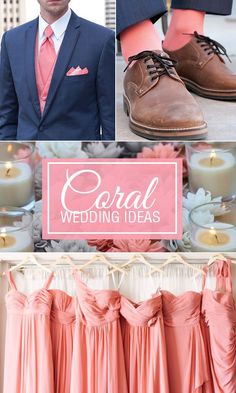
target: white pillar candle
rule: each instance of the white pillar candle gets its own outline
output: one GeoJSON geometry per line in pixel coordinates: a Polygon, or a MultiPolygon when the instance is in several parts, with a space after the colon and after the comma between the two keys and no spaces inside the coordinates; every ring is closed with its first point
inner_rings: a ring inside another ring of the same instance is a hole
{"type": "Polygon", "coordinates": [[[236,189],[236,159],[232,153],[220,150],[214,150],[211,152],[207,151],[203,151],[192,154],[189,165],[189,180],[191,188],[194,191],[202,187],[206,190],[210,191],[213,197],[221,196],[225,197],[235,193],[236,189]]]}
{"type": "Polygon", "coordinates": [[[12,228],[5,228],[1,230],[0,235],[0,251],[3,252],[33,252],[34,250],[34,246],[32,238],[29,231],[24,230],[20,230],[11,232],[12,228]]]}
{"type": "Polygon", "coordinates": [[[192,251],[201,252],[236,252],[236,228],[231,225],[227,223],[218,222],[214,222],[214,223],[206,225],[206,229],[202,228],[196,230],[196,231],[192,236],[192,251]]]}
{"type": "Polygon", "coordinates": [[[33,191],[33,175],[30,166],[26,163],[21,162],[17,163],[11,163],[6,162],[6,163],[0,165],[0,206],[6,206],[23,207],[30,203],[32,199],[33,191]]]}

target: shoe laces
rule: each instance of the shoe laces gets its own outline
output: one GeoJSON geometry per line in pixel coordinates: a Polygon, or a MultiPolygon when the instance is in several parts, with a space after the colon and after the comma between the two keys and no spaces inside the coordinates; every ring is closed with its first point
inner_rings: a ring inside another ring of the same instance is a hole
{"type": "Polygon", "coordinates": [[[191,35],[195,37],[196,39],[198,44],[206,51],[208,55],[211,55],[213,53],[217,55],[218,56],[222,55],[227,57],[230,62],[231,62],[231,60],[227,53],[227,52],[224,46],[218,42],[214,40],[209,37],[202,35],[198,34],[196,31],[192,34],[183,33],[186,35],[191,35]]]}
{"type": "Polygon", "coordinates": [[[125,72],[130,66],[133,62],[138,60],[142,60],[146,65],[147,70],[150,76],[152,82],[160,77],[160,76],[168,74],[169,76],[173,76],[174,70],[177,63],[177,61],[166,56],[164,56],[153,51],[143,51],[136,55],[129,57],[128,61],[130,62],[128,64],[124,71],[125,72]],[[150,59],[151,60],[153,61],[153,64],[146,64],[150,59]]]}

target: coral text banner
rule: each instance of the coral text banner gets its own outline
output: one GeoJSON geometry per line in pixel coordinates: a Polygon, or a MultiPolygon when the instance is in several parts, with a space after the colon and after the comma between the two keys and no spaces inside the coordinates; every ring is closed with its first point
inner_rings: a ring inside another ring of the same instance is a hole
{"type": "Polygon", "coordinates": [[[43,239],[133,239],[137,238],[162,239],[182,239],[182,159],[164,160],[124,159],[44,159],[43,164],[43,239]]]}

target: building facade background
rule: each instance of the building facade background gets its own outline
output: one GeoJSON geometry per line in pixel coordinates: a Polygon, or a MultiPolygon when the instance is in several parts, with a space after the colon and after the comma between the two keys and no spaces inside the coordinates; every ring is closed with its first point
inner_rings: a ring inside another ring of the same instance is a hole
{"type": "Polygon", "coordinates": [[[0,3],[0,36],[7,30],[8,30],[22,23],[24,23],[26,15],[25,14],[25,1],[19,0],[1,0],[0,3]]]}
{"type": "MultiPolygon", "coordinates": [[[[4,32],[12,28],[36,18],[39,12],[39,5],[37,0],[0,0],[0,38],[4,32]]],[[[73,10],[80,16],[100,24],[105,25],[111,28],[115,29],[115,8],[116,0],[71,0],[70,5],[73,10]]]]}

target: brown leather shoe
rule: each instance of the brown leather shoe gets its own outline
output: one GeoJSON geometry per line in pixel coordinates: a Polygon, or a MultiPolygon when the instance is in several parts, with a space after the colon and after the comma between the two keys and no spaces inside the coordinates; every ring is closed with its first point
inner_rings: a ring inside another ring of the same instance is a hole
{"type": "Polygon", "coordinates": [[[177,61],[177,65],[176,69],[179,75],[185,83],[188,89],[201,96],[208,98],[223,100],[236,100],[236,76],[226,65],[221,55],[224,55],[228,57],[225,49],[222,45],[206,36],[200,35],[195,31],[190,42],[178,50],[172,51],[165,50],[171,57],[177,61]]]}
{"type": "Polygon", "coordinates": [[[130,120],[130,127],[133,132],[138,135],[152,140],[159,139],[202,139],[206,137],[207,131],[207,127],[200,109],[197,103],[188,91],[176,72],[174,66],[174,61],[169,58],[164,52],[158,51],[145,51],[129,59],[129,63],[124,80],[124,108],[130,120]],[[131,68],[130,65],[135,61],[131,68]]]}

